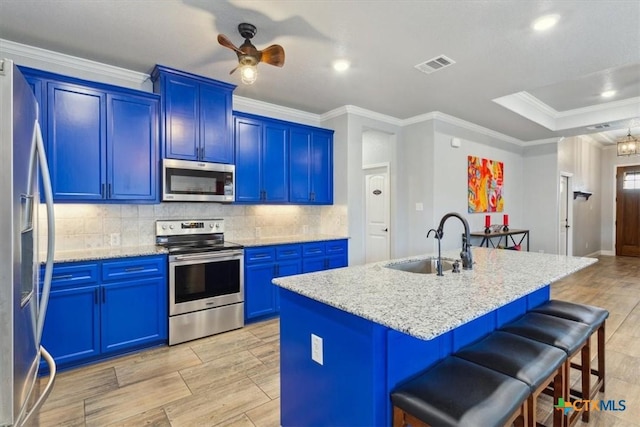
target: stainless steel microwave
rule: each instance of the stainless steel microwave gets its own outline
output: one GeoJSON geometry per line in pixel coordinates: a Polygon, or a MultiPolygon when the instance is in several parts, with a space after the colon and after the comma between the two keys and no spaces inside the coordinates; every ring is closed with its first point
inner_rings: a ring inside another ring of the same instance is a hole
{"type": "Polygon", "coordinates": [[[235,202],[235,165],[171,159],[163,159],[163,201],[186,201],[209,202],[235,202]]]}

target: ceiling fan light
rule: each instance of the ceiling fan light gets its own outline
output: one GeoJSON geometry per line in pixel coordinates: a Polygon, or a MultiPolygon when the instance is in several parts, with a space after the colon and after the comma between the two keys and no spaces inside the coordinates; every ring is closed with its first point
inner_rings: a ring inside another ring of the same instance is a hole
{"type": "Polygon", "coordinates": [[[258,72],[257,71],[257,65],[245,64],[240,67],[241,80],[243,84],[251,85],[256,81],[258,72]]]}
{"type": "Polygon", "coordinates": [[[630,129],[628,135],[624,137],[617,141],[617,156],[629,156],[633,155],[640,154],[638,140],[635,136],[631,136],[630,129]]]}

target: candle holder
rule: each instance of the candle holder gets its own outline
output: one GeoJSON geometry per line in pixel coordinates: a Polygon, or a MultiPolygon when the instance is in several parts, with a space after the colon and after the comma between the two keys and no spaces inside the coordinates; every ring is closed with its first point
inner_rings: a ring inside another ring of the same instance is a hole
{"type": "Polygon", "coordinates": [[[503,216],[503,224],[502,231],[506,232],[509,231],[508,222],[508,216],[509,215],[505,214],[503,216]]]}

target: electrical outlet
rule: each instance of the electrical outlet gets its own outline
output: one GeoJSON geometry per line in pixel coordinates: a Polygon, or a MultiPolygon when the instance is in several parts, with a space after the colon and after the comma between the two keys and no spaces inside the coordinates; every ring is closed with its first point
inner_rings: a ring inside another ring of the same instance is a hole
{"type": "Polygon", "coordinates": [[[120,237],[120,233],[111,233],[110,236],[110,245],[113,246],[120,246],[121,242],[120,237]]]}
{"type": "Polygon", "coordinates": [[[255,227],[255,236],[256,238],[260,238],[261,236],[261,227],[255,227]]]}
{"type": "Polygon", "coordinates": [[[323,365],[323,339],[315,334],[311,334],[311,354],[312,360],[316,362],[321,365],[323,365]]]}

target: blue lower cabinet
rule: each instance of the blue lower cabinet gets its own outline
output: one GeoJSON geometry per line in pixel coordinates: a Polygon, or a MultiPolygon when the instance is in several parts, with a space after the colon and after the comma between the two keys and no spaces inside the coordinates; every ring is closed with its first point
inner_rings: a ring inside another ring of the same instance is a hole
{"type": "Polygon", "coordinates": [[[53,356],[58,366],[65,368],[98,360],[112,355],[167,342],[167,304],[168,294],[166,272],[166,255],[159,256],[135,257],[91,263],[61,263],[54,265],[50,297],[42,338],[43,345],[53,356]]]}
{"type": "Polygon", "coordinates": [[[152,278],[106,284],[101,287],[104,299],[101,311],[102,338],[101,349],[103,353],[107,353],[121,351],[126,349],[164,341],[167,335],[167,317],[166,304],[161,304],[162,301],[166,301],[166,289],[163,278],[152,278]]]}
{"type": "MultiPolygon", "coordinates": [[[[96,283],[92,286],[75,287],[51,291],[43,333],[42,344],[53,357],[58,365],[64,366],[100,355],[100,306],[98,301],[99,287],[96,283]]],[[[46,366],[46,362],[41,364],[46,366]]]]}
{"type": "Polygon", "coordinates": [[[268,264],[245,265],[245,316],[246,320],[267,316],[275,313],[275,307],[274,286],[271,282],[275,275],[275,267],[274,263],[266,263],[268,264]]]}
{"type": "Polygon", "coordinates": [[[272,284],[272,280],[277,277],[281,277],[347,266],[347,239],[342,239],[298,244],[288,244],[258,247],[245,249],[245,321],[250,322],[278,314],[280,310],[280,288],[272,284]]]}
{"type": "Polygon", "coordinates": [[[315,242],[303,244],[303,273],[307,273],[336,268],[346,267],[348,263],[347,239],[338,239],[324,242],[315,242]]]}

